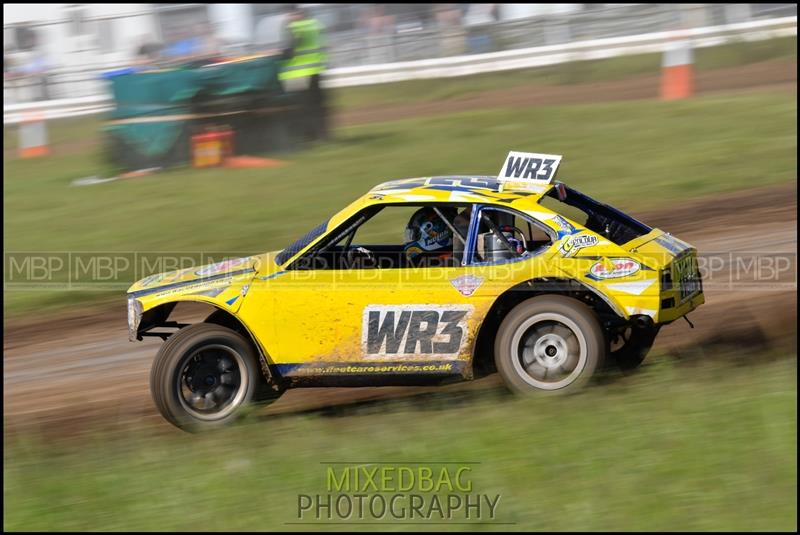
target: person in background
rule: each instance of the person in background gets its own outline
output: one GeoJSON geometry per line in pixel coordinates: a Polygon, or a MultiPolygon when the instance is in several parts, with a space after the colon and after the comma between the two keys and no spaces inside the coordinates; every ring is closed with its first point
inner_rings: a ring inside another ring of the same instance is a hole
{"type": "Polygon", "coordinates": [[[440,47],[440,56],[444,57],[464,54],[466,48],[465,45],[466,33],[463,28],[462,23],[462,13],[459,5],[449,4],[439,4],[436,9],[436,20],[439,33],[440,47]]]}
{"type": "Polygon", "coordinates": [[[325,95],[321,86],[321,75],[325,71],[326,57],[324,50],[322,25],[303,8],[295,4],[288,16],[288,21],[284,29],[282,63],[279,78],[286,88],[303,88],[306,97],[305,102],[308,112],[307,128],[313,139],[325,139],[329,136],[325,95]]]}
{"type": "Polygon", "coordinates": [[[156,64],[160,57],[162,46],[152,40],[151,36],[144,36],[140,38],[140,44],[137,49],[136,54],[136,65],[144,67],[151,67],[156,64]]]}
{"type": "Polygon", "coordinates": [[[175,61],[186,61],[192,57],[198,45],[198,39],[185,29],[180,29],[175,33],[175,37],[163,51],[163,55],[168,58],[175,61]]]}
{"type": "Polygon", "coordinates": [[[17,81],[19,77],[15,55],[16,51],[13,45],[5,45],[4,50],[4,101],[9,104],[18,102],[17,87],[17,81]]]}
{"type": "Polygon", "coordinates": [[[219,56],[220,52],[221,44],[211,24],[205,22],[195,26],[196,46],[195,53],[202,57],[212,57],[219,56]]]}
{"type": "Polygon", "coordinates": [[[372,4],[365,7],[362,13],[361,27],[366,31],[367,46],[364,63],[382,63],[392,61],[392,38],[394,33],[395,25],[394,17],[387,14],[384,4],[372,4]]]}
{"type": "Polygon", "coordinates": [[[4,58],[6,60],[11,60],[11,70],[6,72],[5,77],[14,81],[15,85],[16,101],[21,102],[42,101],[51,99],[48,81],[51,64],[44,49],[41,45],[37,32],[27,27],[23,33],[24,41],[20,48],[4,58]]]}
{"type": "Polygon", "coordinates": [[[492,30],[495,24],[498,20],[498,8],[497,4],[470,4],[464,20],[465,25],[468,29],[469,33],[468,41],[470,53],[484,53],[493,51],[495,47],[494,39],[492,37],[492,30]]]}

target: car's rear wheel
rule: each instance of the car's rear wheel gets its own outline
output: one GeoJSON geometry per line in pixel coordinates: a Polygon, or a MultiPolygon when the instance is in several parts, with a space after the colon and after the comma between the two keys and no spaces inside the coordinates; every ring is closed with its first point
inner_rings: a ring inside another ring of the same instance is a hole
{"type": "Polygon", "coordinates": [[[564,296],[545,295],[529,299],[516,306],[504,319],[500,326],[495,341],[495,362],[498,370],[508,387],[516,393],[561,393],[576,390],[586,383],[602,362],[605,350],[604,340],[600,326],[592,310],[581,302],[564,296]]]}
{"type": "Polygon", "coordinates": [[[613,364],[626,373],[634,370],[642,363],[652,347],[655,339],[660,329],[658,326],[650,327],[635,327],[631,326],[616,334],[609,342],[609,349],[608,354],[609,360],[609,364],[613,364]]]}
{"type": "Polygon", "coordinates": [[[182,329],[168,339],[156,355],[151,371],[150,381],[151,391],[155,404],[165,419],[180,428],[189,431],[198,431],[230,423],[239,417],[263,386],[264,381],[260,374],[258,360],[251,343],[237,332],[219,325],[200,323],[182,329]]]}

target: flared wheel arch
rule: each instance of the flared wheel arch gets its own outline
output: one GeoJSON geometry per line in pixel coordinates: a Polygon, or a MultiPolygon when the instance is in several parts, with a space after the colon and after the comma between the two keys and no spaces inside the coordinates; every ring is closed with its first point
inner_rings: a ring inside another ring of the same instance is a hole
{"type": "Polygon", "coordinates": [[[558,278],[537,278],[520,283],[507,290],[497,298],[481,323],[472,350],[471,368],[475,377],[480,377],[496,371],[494,363],[494,343],[498,328],[508,313],[517,305],[530,298],[547,294],[568,296],[586,304],[595,311],[602,327],[606,322],[618,322],[623,323],[627,321],[619,309],[604,296],[588,286],[574,279],[558,278]]]}
{"type": "MultiPolygon", "coordinates": [[[[196,301],[189,301],[193,303],[198,303],[208,308],[210,312],[201,323],[209,323],[226,327],[240,334],[248,340],[255,350],[258,357],[263,378],[270,384],[276,383],[280,380],[273,376],[269,363],[268,354],[265,348],[258,342],[249,329],[238,317],[212,303],[196,301]]],[[[154,319],[154,323],[149,324],[147,328],[155,328],[164,326],[175,309],[176,305],[187,301],[174,301],[163,303],[144,313],[154,319]]]]}

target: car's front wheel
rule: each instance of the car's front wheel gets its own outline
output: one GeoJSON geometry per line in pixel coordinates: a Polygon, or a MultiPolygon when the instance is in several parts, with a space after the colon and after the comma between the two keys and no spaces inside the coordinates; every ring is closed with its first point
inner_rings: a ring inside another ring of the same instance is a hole
{"type": "Polygon", "coordinates": [[[197,431],[226,424],[238,418],[262,386],[263,380],[260,375],[257,356],[250,342],[238,333],[226,327],[205,323],[199,323],[182,329],[170,337],[157,353],[151,370],[150,381],[151,392],[157,408],[167,420],[178,427],[188,431],[197,431]]]}
{"type": "Polygon", "coordinates": [[[585,384],[602,362],[605,351],[605,346],[602,331],[594,313],[588,306],[572,298],[556,295],[543,295],[526,300],[515,307],[502,321],[495,340],[495,363],[500,374],[509,388],[516,393],[548,393],[573,391],[585,384]]]}

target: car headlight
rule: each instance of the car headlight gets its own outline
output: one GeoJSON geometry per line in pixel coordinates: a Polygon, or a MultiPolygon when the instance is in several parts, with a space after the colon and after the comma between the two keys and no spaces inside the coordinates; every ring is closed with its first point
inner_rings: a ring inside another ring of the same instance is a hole
{"type": "Polygon", "coordinates": [[[137,333],[143,312],[143,307],[141,302],[132,297],[128,297],[128,320],[129,340],[133,341],[137,339],[137,333]]]}

